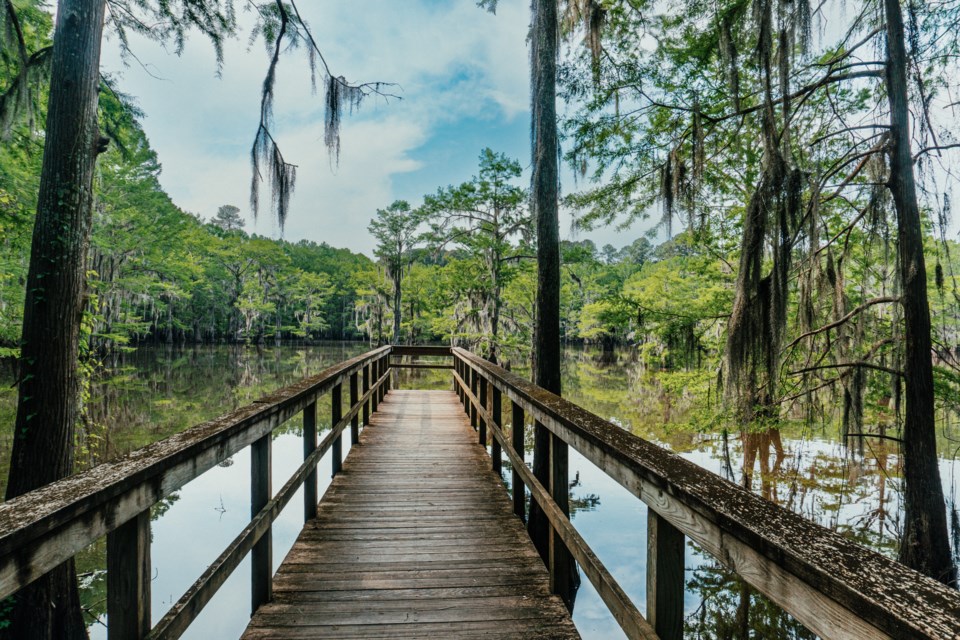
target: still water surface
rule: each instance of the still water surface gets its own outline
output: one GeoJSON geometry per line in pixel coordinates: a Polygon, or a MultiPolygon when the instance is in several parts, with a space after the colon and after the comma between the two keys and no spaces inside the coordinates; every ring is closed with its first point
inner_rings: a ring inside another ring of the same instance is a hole
{"type": "MultiPolygon", "coordinates": [[[[717,433],[690,420],[690,414],[709,401],[678,390],[664,390],[627,349],[611,358],[591,349],[571,348],[565,351],[563,378],[566,397],[609,420],[735,482],[742,483],[746,474],[755,492],[891,555],[899,527],[899,481],[896,450],[885,440],[865,441],[862,449],[842,447],[834,426],[793,425],[776,438],[717,433]]],[[[248,403],[265,394],[367,350],[366,344],[340,344],[262,349],[231,347],[143,348],[109,362],[107,374],[92,389],[89,436],[82,442],[81,465],[112,458],[248,403]]],[[[152,610],[155,623],[249,521],[249,452],[244,450],[181,489],[154,509],[152,527],[152,610]]],[[[571,450],[573,520],[579,530],[642,611],[645,603],[646,507],[589,462],[571,450]]],[[[753,638],[812,638],[811,634],[717,566],[716,562],[687,543],[686,638],[732,638],[746,621],[753,638]]],[[[249,607],[249,561],[242,563],[184,637],[209,639],[238,637],[247,623],[249,607]]],[[[84,574],[83,600],[90,615],[91,638],[106,638],[104,551],[103,541],[78,558],[78,570],[84,574]]],[[[578,595],[573,619],[585,638],[622,638],[620,630],[587,580],[578,595]]],[[[298,420],[291,421],[275,435],[273,443],[273,486],[280,488],[303,459],[298,420]]],[[[302,499],[298,493],[273,527],[274,565],[279,566],[302,526],[302,499]]],[[[0,478],[5,479],[15,395],[9,390],[0,396],[0,478]]],[[[450,388],[449,372],[401,371],[400,388],[450,388]]],[[[949,504],[953,507],[958,485],[955,462],[945,459],[940,465],[949,504]]],[[[321,495],[331,478],[329,457],[319,467],[321,495]]],[[[319,405],[318,425],[329,425],[329,406],[319,405]]],[[[956,425],[944,425],[943,437],[952,439],[956,425]]],[[[344,439],[345,455],[349,450],[349,438],[344,439]]]]}

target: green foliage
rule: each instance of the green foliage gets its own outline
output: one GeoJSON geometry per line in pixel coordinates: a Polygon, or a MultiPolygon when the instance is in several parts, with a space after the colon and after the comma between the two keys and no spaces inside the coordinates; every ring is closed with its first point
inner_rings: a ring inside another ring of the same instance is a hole
{"type": "Polygon", "coordinates": [[[519,163],[487,148],[480,153],[478,172],[470,181],[438,190],[436,194],[425,196],[422,211],[430,225],[430,230],[424,237],[425,241],[436,252],[459,253],[449,281],[452,287],[455,330],[455,337],[477,349],[487,357],[495,359],[502,346],[500,330],[503,291],[517,272],[517,265],[530,239],[531,222],[527,206],[527,191],[513,184],[522,173],[519,163]],[[522,241],[519,247],[512,244],[515,239],[522,241]]]}

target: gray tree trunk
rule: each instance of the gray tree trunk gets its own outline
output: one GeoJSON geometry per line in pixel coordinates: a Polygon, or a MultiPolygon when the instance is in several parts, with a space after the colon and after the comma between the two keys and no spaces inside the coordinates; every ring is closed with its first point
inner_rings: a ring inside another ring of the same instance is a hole
{"type": "MultiPolygon", "coordinates": [[[[21,349],[19,397],[7,494],[8,500],[72,474],[75,426],[78,420],[79,384],[77,365],[79,330],[84,305],[86,264],[92,213],[94,168],[100,139],[97,122],[100,53],[105,0],[60,0],[57,11],[44,154],[26,292],[21,349]]],[[[74,563],[70,560],[17,594],[8,636],[20,639],[72,639],[86,637],[79,604],[74,563]]]]}
{"type": "Polygon", "coordinates": [[[902,449],[903,458],[905,523],[899,561],[946,584],[956,585],[957,577],[949,547],[945,505],[937,455],[932,366],[931,322],[929,311],[921,219],[918,205],[910,140],[904,25],[899,0],[885,0],[888,57],[886,81],[890,109],[891,141],[889,185],[897,211],[899,251],[899,266],[903,292],[901,300],[905,327],[905,398],[906,402],[902,449]]]}
{"type": "MultiPolygon", "coordinates": [[[[558,149],[556,107],[556,79],[558,43],[557,0],[533,0],[531,35],[532,134],[533,139],[531,201],[537,236],[538,281],[534,355],[534,382],[545,389],[559,395],[561,391],[560,362],[560,273],[558,199],[558,149]]],[[[567,446],[548,432],[541,424],[535,425],[533,472],[544,487],[550,487],[551,468],[562,491],[553,494],[562,511],[569,514],[567,491],[567,446]],[[553,461],[551,465],[551,447],[553,451],[553,461]]],[[[568,553],[563,553],[558,563],[561,567],[556,577],[556,590],[572,611],[579,580],[576,566],[568,553]]],[[[528,524],[528,531],[542,558],[549,563],[549,525],[541,509],[531,500],[528,524]]]]}

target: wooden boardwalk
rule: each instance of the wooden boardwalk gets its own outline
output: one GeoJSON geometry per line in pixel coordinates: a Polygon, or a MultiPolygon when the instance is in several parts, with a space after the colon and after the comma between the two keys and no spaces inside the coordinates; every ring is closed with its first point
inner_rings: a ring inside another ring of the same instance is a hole
{"type": "Polygon", "coordinates": [[[382,402],[320,503],[317,519],[308,522],[274,579],[274,598],[253,616],[243,639],[360,637],[397,638],[580,638],[559,598],[550,594],[548,573],[512,509],[512,505],[453,391],[393,391],[382,402]]]}

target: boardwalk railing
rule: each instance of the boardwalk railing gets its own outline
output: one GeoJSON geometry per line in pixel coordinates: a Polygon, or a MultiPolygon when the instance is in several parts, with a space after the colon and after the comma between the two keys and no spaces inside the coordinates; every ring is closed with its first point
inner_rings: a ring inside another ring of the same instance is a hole
{"type": "Polygon", "coordinates": [[[10,596],[102,537],[107,535],[107,593],[108,637],[112,640],[178,638],[248,553],[252,554],[252,611],[271,599],[272,583],[271,525],[302,484],[304,488],[304,517],[307,521],[317,515],[317,464],[325,453],[331,450],[333,474],[339,472],[342,456],[342,433],[349,425],[353,444],[357,442],[361,417],[364,424],[390,387],[389,357],[392,348],[388,346],[357,356],[237,410],[136,451],[118,461],[105,464],[0,504],[0,599],[10,596]],[[249,445],[251,449],[251,521],[151,630],[150,508],[166,496],[249,445]],[[302,413],[304,462],[274,496],[271,485],[271,435],[280,425],[302,413]],[[317,443],[316,402],[329,392],[331,405],[331,430],[317,443]],[[347,385],[350,400],[344,412],[343,385],[347,385]]]}
{"type": "Polygon", "coordinates": [[[454,348],[454,385],[484,446],[492,434],[491,455],[493,469],[500,471],[502,451],[512,463],[515,513],[524,518],[524,485],[552,524],[550,564],[554,584],[561,581],[557,547],[565,545],[630,638],[658,637],[668,640],[682,637],[685,537],[689,538],[819,636],[828,639],[865,639],[960,638],[960,593],[756,495],[482,359],[464,349],[454,348]],[[567,501],[566,445],[575,449],[648,506],[647,623],[570,523],[564,512],[567,501]],[[523,417],[528,416],[549,433],[552,458],[544,467],[551,471],[547,479],[536,479],[524,463],[523,417]],[[502,419],[504,398],[509,401],[510,431],[508,436],[502,419]]]}
{"type": "Polygon", "coordinates": [[[384,347],[353,358],[233,412],[136,451],[126,457],[47,486],[0,505],[0,599],[7,598],[106,534],[108,638],[177,638],[247,554],[252,554],[252,611],[271,599],[272,585],[271,524],[303,484],[305,520],[314,517],[317,507],[316,465],[329,450],[334,474],[341,468],[343,433],[349,424],[352,442],[391,386],[391,367],[452,368],[455,388],[484,447],[491,435],[491,465],[500,473],[504,454],[512,465],[515,513],[526,518],[525,493],[527,489],[550,523],[552,584],[562,590],[566,547],[630,638],[679,638],[682,632],[684,537],[688,537],[817,634],[828,639],[898,638],[960,638],[960,594],[718,477],[463,349],[440,347],[384,347]],[[251,449],[251,521],[153,629],[150,624],[150,506],[249,445],[251,449]],[[646,620],[565,516],[567,501],[566,452],[570,445],[649,506],[646,620]],[[274,496],[271,485],[271,435],[280,425],[303,413],[304,462],[274,496]],[[537,479],[524,463],[524,417],[532,418],[551,444],[547,478],[537,479]],[[317,443],[316,403],[329,392],[332,429],[317,443]],[[504,401],[509,401],[509,435],[503,420],[504,401]],[[350,400],[343,402],[345,384],[350,400]],[[433,361],[409,361],[424,356],[433,361]]]}

